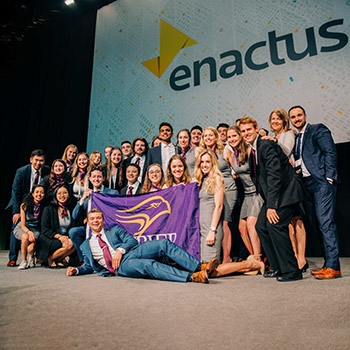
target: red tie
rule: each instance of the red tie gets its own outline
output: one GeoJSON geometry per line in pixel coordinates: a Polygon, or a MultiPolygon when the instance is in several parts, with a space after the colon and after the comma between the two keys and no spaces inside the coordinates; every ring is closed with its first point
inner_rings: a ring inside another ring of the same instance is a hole
{"type": "Polygon", "coordinates": [[[137,157],[135,164],[139,165],[140,161],[140,157],[137,157]]]}
{"type": "Polygon", "coordinates": [[[130,186],[128,191],[127,194],[128,195],[132,195],[133,194],[132,189],[133,191],[133,186],[130,186]]]}
{"type": "Polygon", "coordinates": [[[102,236],[101,234],[97,234],[99,244],[102,250],[105,261],[108,269],[111,273],[115,274],[115,270],[112,266],[112,259],[107,243],[100,237],[102,236]]]}
{"type": "Polygon", "coordinates": [[[34,184],[38,184],[39,180],[39,171],[36,171],[34,182],[34,184]]]}

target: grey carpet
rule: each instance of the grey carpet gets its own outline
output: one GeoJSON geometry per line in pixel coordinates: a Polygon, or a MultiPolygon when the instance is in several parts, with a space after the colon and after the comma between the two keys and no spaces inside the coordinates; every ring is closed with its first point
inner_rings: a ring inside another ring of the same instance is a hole
{"type": "MultiPolygon", "coordinates": [[[[94,275],[67,278],[64,270],[52,270],[40,267],[23,271],[13,268],[6,267],[8,251],[0,251],[0,349],[161,349],[250,349],[254,350],[281,349],[325,349],[330,350],[350,348],[350,258],[341,259],[343,278],[327,281],[317,281],[307,271],[304,280],[290,283],[279,283],[273,279],[266,279],[261,276],[233,276],[211,280],[209,285],[190,283],[186,284],[118,277],[104,278],[94,275]]],[[[322,265],[322,258],[309,258],[311,268],[322,265]]]]}

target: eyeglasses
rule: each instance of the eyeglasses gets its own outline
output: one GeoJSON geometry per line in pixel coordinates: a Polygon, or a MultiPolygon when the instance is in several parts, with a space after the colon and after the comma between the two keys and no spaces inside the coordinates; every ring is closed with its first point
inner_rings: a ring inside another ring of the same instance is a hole
{"type": "Polygon", "coordinates": [[[161,173],[161,170],[153,170],[155,171],[150,171],[149,173],[150,175],[159,174],[161,173]]]}

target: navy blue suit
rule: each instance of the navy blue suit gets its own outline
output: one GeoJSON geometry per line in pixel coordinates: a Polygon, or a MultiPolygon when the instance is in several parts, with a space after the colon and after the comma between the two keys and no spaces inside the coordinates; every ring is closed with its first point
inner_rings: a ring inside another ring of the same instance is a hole
{"type": "MultiPolygon", "coordinates": [[[[12,191],[11,198],[6,208],[7,209],[12,206],[12,215],[19,214],[20,212],[20,206],[26,196],[30,191],[31,177],[32,164],[29,164],[17,169],[13,183],[12,187],[12,191]]],[[[10,240],[9,253],[9,260],[13,260],[16,261],[20,245],[20,242],[13,236],[13,232],[11,232],[10,240]]],[[[50,173],[50,168],[45,165],[41,169],[41,180],[50,173]]]]}
{"type": "MultiPolygon", "coordinates": [[[[330,131],[324,124],[308,124],[304,133],[301,154],[302,159],[311,176],[303,178],[307,190],[312,198],[319,227],[322,234],[325,258],[325,267],[340,271],[338,243],[338,236],[334,216],[336,197],[336,183],[339,181],[337,171],[337,157],[336,148],[330,131]],[[328,183],[327,178],[333,180],[333,184],[328,183]]],[[[306,210],[309,217],[312,218],[312,203],[308,202],[306,206],[306,210]]]]}
{"type": "MultiPolygon", "coordinates": [[[[152,165],[153,164],[159,164],[162,168],[162,152],[161,145],[149,149],[145,165],[145,169],[147,170],[148,166],[152,165]]],[[[175,146],[175,154],[180,154],[180,152],[181,152],[179,147],[175,146]]]]}
{"type": "MultiPolygon", "coordinates": [[[[110,230],[106,232],[106,236],[113,249],[122,248],[127,252],[123,256],[119,267],[117,271],[119,276],[138,278],[150,278],[170,281],[187,282],[192,274],[200,268],[200,264],[198,260],[193,257],[180,247],[166,239],[154,241],[148,241],[139,245],[135,239],[128,233],[118,226],[113,226],[110,230]],[[175,268],[162,263],[156,260],[164,257],[168,257],[184,269],[175,268]]],[[[95,261],[92,255],[88,238],[81,246],[84,257],[84,266],[77,268],[81,275],[95,272],[100,273],[104,276],[113,276],[110,272],[95,261]]]]}
{"type": "MultiPolygon", "coordinates": [[[[84,241],[86,237],[86,226],[77,226],[79,227],[74,227],[70,229],[68,234],[74,245],[78,254],[79,260],[83,262],[83,256],[82,252],[80,248],[81,245],[84,241]]],[[[77,221],[82,225],[84,220],[87,216],[88,210],[89,198],[84,201],[82,205],[80,205],[80,201],[78,201],[72,213],[73,219],[77,221]]],[[[114,190],[107,187],[103,187],[100,191],[100,193],[111,194],[118,195],[120,193],[116,190],[114,190]]]]}

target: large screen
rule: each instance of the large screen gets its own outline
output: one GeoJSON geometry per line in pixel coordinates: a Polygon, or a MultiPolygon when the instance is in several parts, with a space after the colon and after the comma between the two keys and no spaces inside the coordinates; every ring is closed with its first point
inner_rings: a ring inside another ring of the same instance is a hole
{"type": "Polygon", "coordinates": [[[261,127],[268,128],[268,118],[271,110],[282,107],[287,110],[294,105],[302,105],[306,110],[309,123],[324,123],[331,129],[335,142],[348,142],[350,138],[350,43],[350,0],[270,0],[258,1],[236,0],[149,0],[145,1],[119,0],[99,10],[97,19],[87,152],[102,150],[107,145],[118,146],[122,141],[141,136],[150,141],[158,132],[158,125],[164,121],[170,122],[176,131],[196,125],[216,127],[221,121],[233,125],[236,119],[248,116],[255,118],[261,127]]]}

